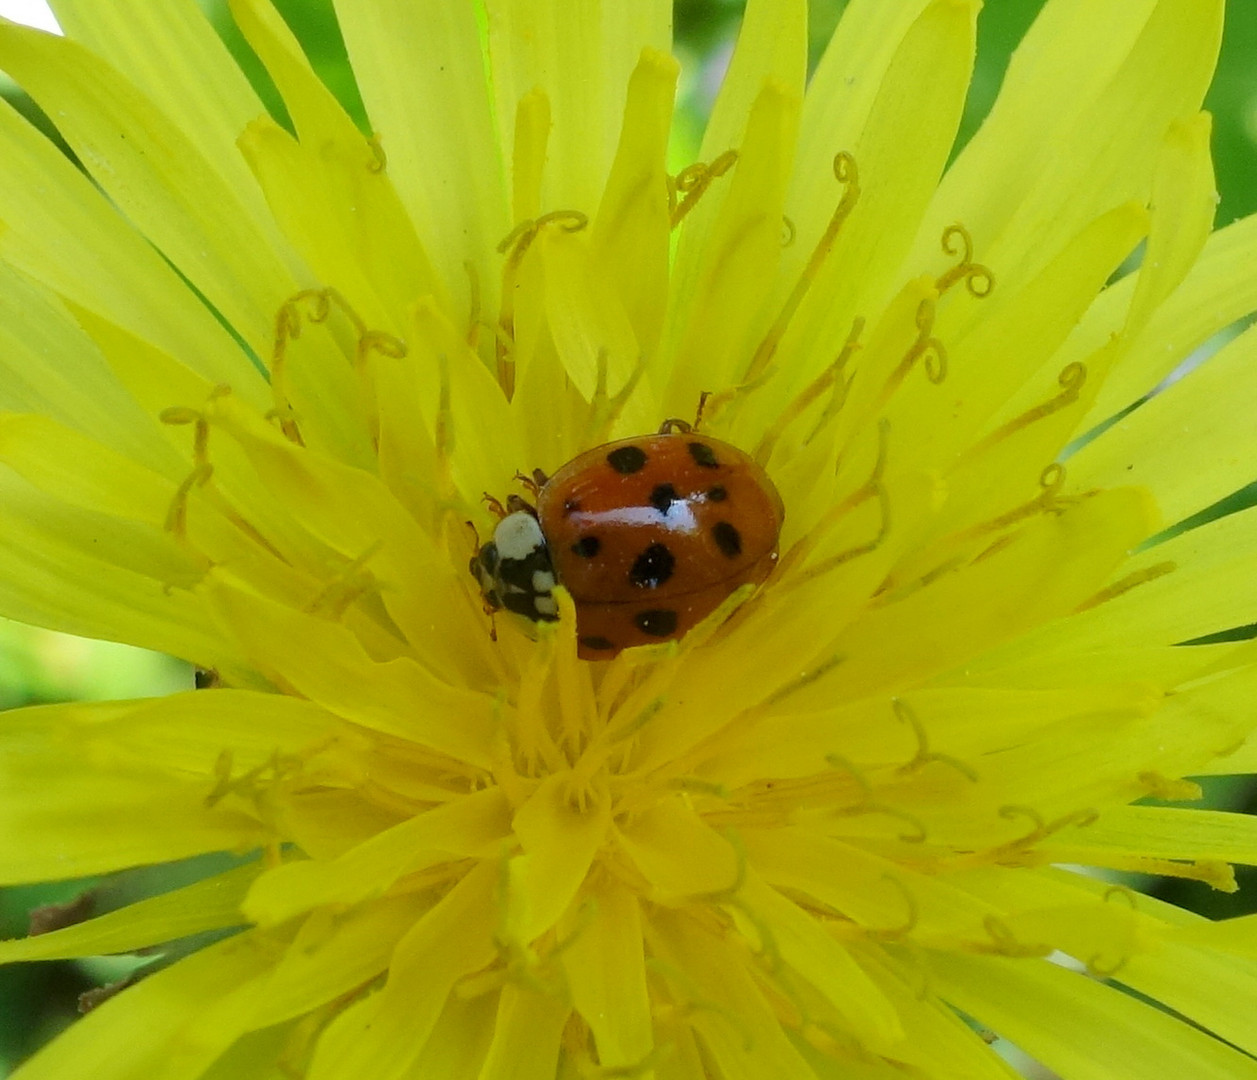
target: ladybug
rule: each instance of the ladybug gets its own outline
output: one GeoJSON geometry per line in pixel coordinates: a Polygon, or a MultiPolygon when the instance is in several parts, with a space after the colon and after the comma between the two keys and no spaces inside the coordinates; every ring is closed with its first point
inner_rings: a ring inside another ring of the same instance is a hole
{"type": "Polygon", "coordinates": [[[512,611],[535,621],[555,621],[558,616],[553,590],[560,582],[572,596],[577,614],[578,655],[586,660],[613,659],[623,648],[682,637],[742,584],[763,582],[774,568],[784,512],[781,496],[761,466],[738,448],[697,432],[683,421],[669,420],[654,434],[607,443],[579,455],[548,478],[536,472],[535,508],[516,495],[505,506],[488,499],[501,516],[491,541],[479,548],[470,565],[490,608],[512,611]]]}

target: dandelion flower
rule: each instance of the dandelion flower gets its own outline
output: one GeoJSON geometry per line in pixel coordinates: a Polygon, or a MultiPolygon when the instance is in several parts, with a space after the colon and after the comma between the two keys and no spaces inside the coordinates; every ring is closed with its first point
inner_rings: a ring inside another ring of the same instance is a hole
{"type": "Polygon", "coordinates": [[[18,1078],[366,1077],[995,1078],[1013,1075],[986,1040],[992,1031],[1067,1078],[1257,1078],[1257,938],[1251,918],[1213,924],[1078,868],[1139,871],[1234,887],[1231,863],[1257,863],[1257,824],[1239,815],[1191,809],[1196,775],[1253,771],[1254,646],[1194,640],[1253,621],[1257,512],[1238,513],[1177,534],[1163,531],[1251,479],[1255,329],[1238,336],[1194,373],[1084,442],[1219,331],[1257,309],[1257,220],[1210,234],[1215,200],[1203,100],[1221,38],[1222,0],[1050,0],[1015,56],[990,119],[948,166],[974,59],[977,0],[853,0],[808,85],[804,0],[752,0],[696,162],[669,176],[665,162],[677,76],[667,3],[547,4],[343,0],[337,13],[374,135],[360,132],[317,78],[268,0],[232,0],[233,15],[282,96],[286,117],[272,120],[191,1],[58,2],[67,39],[0,25],[0,63],[39,103],[84,166],[81,172],[9,110],[0,111],[1,611],[31,623],[165,651],[215,673],[214,687],[155,700],[46,707],[4,717],[0,880],[62,880],[226,850],[244,856],[235,870],[0,948],[5,961],[129,952],[209,930],[234,931],[115,994],[18,1070],[18,1078]],[[556,622],[488,615],[467,562],[517,471],[553,470],[588,448],[691,415],[705,392],[702,428],[764,466],[786,506],[777,568],[683,637],[592,663],[577,658],[573,602],[558,588],[556,622]]]}

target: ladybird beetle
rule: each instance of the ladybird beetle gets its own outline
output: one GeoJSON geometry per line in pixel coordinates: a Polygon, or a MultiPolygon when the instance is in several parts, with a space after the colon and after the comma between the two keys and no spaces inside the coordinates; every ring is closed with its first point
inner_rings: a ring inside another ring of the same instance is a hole
{"type": "Polygon", "coordinates": [[[682,637],[742,584],[763,582],[775,564],[784,508],[775,486],[761,467],[744,451],[695,431],[681,421],[667,421],[658,434],[615,441],[580,454],[547,479],[538,472],[535,508],[514,495],[504,508],[492,500],[502,516],[491,539],[472,557],[471,568],[491,609],[505,608],[539,622],[558,619],[553,589],[560,582],[571,595],[576,608],[579,657],[590,660],[614,658],[623,648],[682,637]]]}

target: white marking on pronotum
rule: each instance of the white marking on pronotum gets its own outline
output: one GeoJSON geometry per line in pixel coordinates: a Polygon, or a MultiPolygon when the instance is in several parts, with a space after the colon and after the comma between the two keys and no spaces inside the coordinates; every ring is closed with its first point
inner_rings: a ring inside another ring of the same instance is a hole
{"type": "Polygon", "coordinates": [[[508,515],[497,525],[494,534],[494,540],[502,558],[525,560],[533,551],[544,548],[545,542],[539,523],[530,513],[519,511],[508,515]]]}

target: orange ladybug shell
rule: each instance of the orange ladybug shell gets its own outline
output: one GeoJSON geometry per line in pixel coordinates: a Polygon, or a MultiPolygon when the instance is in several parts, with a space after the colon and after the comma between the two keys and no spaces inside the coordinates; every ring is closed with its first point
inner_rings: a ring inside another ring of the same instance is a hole
{"type": "Polygon", "coordinates": [[[573,459],[550,478],[539,492],[537,511],[558,579],[571,594],[576,605],[580,656],[589,659],[609,659],[623,648],[681,636],[712,611],[739,585],[764,581],[774,565],[784,510],[779,494],[763,469],[742,450],[708,436],[688,432],[631,438],[600,446],[573,459]]]}

